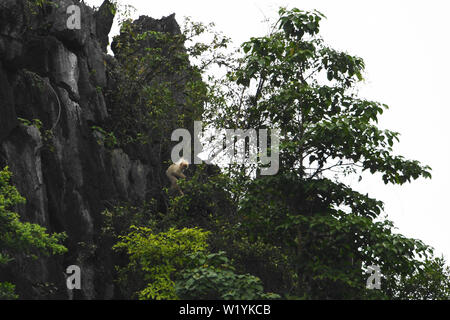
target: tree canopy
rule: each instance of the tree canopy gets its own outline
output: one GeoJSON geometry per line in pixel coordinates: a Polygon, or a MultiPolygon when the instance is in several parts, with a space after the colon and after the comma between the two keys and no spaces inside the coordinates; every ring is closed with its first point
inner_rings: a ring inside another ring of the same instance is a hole
{"type": "MultiPolygon", "coordinates": [[[[209,126],[236,129],[280,129],[280,171],[274,176],[261,176],[256,168],[246,163],[212,172],[208,166],[198,165],[189,180],[180,182],[186,195],[182,197],[171,197],[164,213],[154,207],[139,227],[151,227],[142,233],[122,227],[119,247],[128,251],[130,266],[136,267],[136,260],[142,259],[141,272],[148,273],[144,282],[130,284],[131,292],[153,287],[159,282],[147,265],[153,259],[161,259],[181,242],[164,243],[162,253],[152,244],[145,248],[145,243],[173,233],[193,232],[199,235],[206,235],[209,251],[188,249],[185,256],[166,257],[172,266],[170,270],[160,269],[168,283],[172,298],[179,292],[191,298],[217,297],[239,297],[239,284],[234,273],[246,275],[245,281],[262,285],[251,296],[292,299],[449,299],[449,270],[442,259],[434,257],[433,249],[417,239],[411,239],[395,232],[394,224],[381,216],[384,209],[382,202],[354,190],[343,182],[343,177],[364,172],[379,173],[384,183],[400,185],[421,178],[431,178],[430,167],[395,154],[392,147],[399,141],[399,132],[378,129],[377,123],[380,116],[389,106],[359,97],[355,88],[364,79],[364,59],[330,48],[320,36],[320,24],[324,17],[323,13],[281,8],[270,33],[262,37],[255,37],[244,43],[236,53],[225,55],[219,52],[228,46],[228,39],[215,34],[211,43],[194,42],[186,51],[192,53],[200,64],[191,63],[191,68],[203,76],[204,86],[190,86],[188,92],[197,101],[190,107],[204,108],[202,120],[209,126]],[[188,266],[189,257],[200,254],[217,255],[233,267],[233,276],[213,262],[188,266]],[[382,275],[380,291],[366,289],[367,266],[379,265],[382,275]],[[221,283],[216,292],[211,293],[206,285],[208,276],[221,283]],[[206,68],[213,65],[224,73],[223,77],[205,74],[206,68]],[[134,249],[143,246],[141,254],[134,249]],[[195,228],[200,228],[208,233],[203,234],[195,228]],[[264,296],[262,288],[267,292],[274,292],[264,296]]],[[[200,24],[191,25],[182,38],[185,42],[209,29],[200,24]]],[[[140,298],[156,298],[152,288],[145,294],[140,298]]]]}

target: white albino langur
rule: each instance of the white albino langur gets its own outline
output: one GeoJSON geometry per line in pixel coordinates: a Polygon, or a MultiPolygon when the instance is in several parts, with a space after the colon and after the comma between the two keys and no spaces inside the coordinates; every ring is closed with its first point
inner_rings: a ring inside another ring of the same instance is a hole
{"type": "Polygon", "coordinates": [[[181,194],[179,195],[184,195],[183,191],[181,189],[178,185],[177,183],[178,179],[185,179],[186,177],[183,173],[184,170],[188,168],[189,164],[187,161],[182,158],[180,160],[175,163],[174,163],[167,169],[166,174],[171,184],[170,189],[172,191],[176,190],[181,194]]]}

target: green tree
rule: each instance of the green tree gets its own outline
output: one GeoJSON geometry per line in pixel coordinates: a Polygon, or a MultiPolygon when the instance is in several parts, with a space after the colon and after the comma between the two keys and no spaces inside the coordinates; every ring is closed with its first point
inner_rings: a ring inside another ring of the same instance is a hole
{"type": "Polygon", "coordinates": [[[129,234],[119,237],[120,241],[112,248],[116,250],[125,250],[129,258],[129,262],[126,267],[119,269],[119,281],[122,285],[122,290],[132,297],[136,294],[138,298],[143,300],[154,299],[158,300],[165,299],[177,299],[174,280],[177,274],[187,262],[187,255],[206,250],[207,245],[206,240],[208,233],[201,230],[185,228],[181,230],[171,228],[169,231],[155,234],[150,228],[132,226],[129,234]],[[131,281],[131,276],[138,279],[135,282],[131,281]]]}
{"type": "MultiPolygon", "coordinates": [[[[67,249],[60,243],[65,237],[65,234],[48,234],[45,228],[33,223],[23,222],[19,220],[19,214],[13,211],[16,206],[25,202],[25,200],[10,182],[11,177],[11,173],[6,166],[0,173],[0,267],[3,267],[14,260],[14,257],[19,256],[32,259],[37,259],[40,254],[47,256],[66,253],[67,249]]],[[[0,299],[13,299],[18,297],[14,292],[15,286],[9,282],[0,282],[0,299]]]]}
{"type": "Polygon", "coordinates": [[[179,297],[183,299],[228,300],[244,300],[267,299],[276,299],[280,297],[276,294],[270,293],[264,293],[262,283],[260,279],[249,274],[244,274],[240,275],[235,273],[235,269],[232,265],[230,260],[226,257],[225,252],[221,252],[208,254],[204,252],[199,252],[189,255],[190,263],[185,270],[182,271],[179,279],[176,283],[176,290],[179,297]]]}
{"type": "Polygon", "coordinates": [[[435,258],[433,259],[427,259],[420,268],[419,268],[413,273],[403,278],[399,278],[394,275],[392,280],[396,283],[388,288],[390,292],[388,294],[396,299],[433,300],[450,300],[450,267],[445,264],[445,260],[442,258],[435,258]]]}
{"type": "Polygon", "coordinates": [[[121,25],[121,34],[113,39],[112,48],[118,63],[108,69],[111,78],[115,79],[116,86],[106,92],[106,96],[109,102],[111,117],[104,127],[109,132],[113,132],[117,140],[117,144],[122,147],[132,144],[156,145],[159,149],[158,157],[161,162],[172,144],[170,139],[172,131],[178,128],[192,128],[192,121],[201,119],[204,104],[207,96],[206,85],[202,80],[201,73],[208,68],[212,61],[223,59],[219,49],[226,46],[228,39],[217,34],[207,43],[196,41],[199,36],[212,29],[212,25],[205,25],[187,20],[183,32],[176,29],[165,32],[144,30],[140,20],[133,22],[129,19],[123,21],[121,25]]]}
{"type": "Polygon", "coordinates": [[[155,233],[149,228],[132,226],[129,234],[119,237],[120,241],[114,246],[114,250],[126,252],[130,262],[124,267],[119,269],[119,282],[127,297],[132,298],[137,297],[142,300],[183,299],[262,299],[277,298],[277,295],[264,293],[260,279],[249,274],[241,275],[236,274],[233,267],[224,252],[210,253],[208,249],[207,238],[210,233],[197,228],[170,229],[166,232],[155,233]]]}
{"type": "MultiPolygon", "coordinates": [[[[227,42],[215,37],[211,44],[195,44],[180,56],[179,48],[184,41],[205,31],[202,24],[195,25],[182,36],[150,32],[141,35],[129,25],[131,38],[121,38],[119,44],[132,50],[138,42],[151,54],[143,60],[132,52],[125,55],[123,76],[129,77],[114,99],[119,99],[125,107],[117,111],[125,113],[113,129],[119,141],[137,137],[155,138],[147,132],[153,126],[166,125],[167,109],[176,113],[171,124],[185,124],[182,110],[173,109],[172,89],[177,86],[177,78],[159,78],[155,75],[194,69],[195,74],[208,81],[206,85],[196,78],[195,90],[188,91],[195,99],[186,100],[196,110],[204,102],[203,120],[209,125],[228,128],[280,129],[280,171],[275,176],[262,176],[254,167],[246,163],[230,167],[224,173],[207,166],[196,166],[187,181],[179,181],[185,196],[168,198],[167,211],[162,213],[155,209],[119,210],[122,214],[111,216],[112,225],[121,237],[115,248],[125,250],[128,263],[119,270],[119,280],[127,298],[135,294],[142,299],[202,298],[206,299],[273,298],[278,295],[264,293],[262,288],[288,299],[443,299],[448,296],[448,272],[443,261],[433,257],[433,249],[419,240],[410,239],[396,233],[392,222],[382,217],[383,203],[351,188],[341,181],[346,175],[361,175],[365,171],[380,175],[384,183],[401,184],[420,178],[431,178],[430,167],[394,154],[393,147],[399,136],[398,132],[378,129],[377,122],[387,105],[360,98],[355,88],[363,80],[364,62],[361,58],[329,48],[319,36],[319,25],[324,16],[319,12],[279,9],[280,18],[267,36],[254,38],[243,44],[239,52],[226,57],[214,51],[226,48],[227,42]],[[383,276],[381,290],[366,290],[367,270],[369,265],[379,265],[383,276]],[[206,76],[204,72],[212,63],[226,69],[225,77],[206,76]],[[128,227],[131,221],[137,221],[140,225],[124,236],[123,226],[128,227]],[[198,59],[201,63],[193,67],[186,53],[198,59]],[[148,84],[140,80],[146,74],[153,78],[148,84]],[[140,213],[137,217],[128,216],[131,211],[140,213]],[[213,53],[208,59],[203,53],[213,53]],[[188,232],[192,238],[183,238],[188,232]]],[[[158,132],[164,140],[170,125],[158,132]]]]}
{"type": "MultiPolygon", "coordinates": [[[[216,97],[205,112],[206,120],[215,126],[233,128],[277,128],[281,129],[280,146],[280,172],[274,176],[260,176],[257,171],[254,179],[247,174],[252,168],[243,165],[232,173],[232,177],[241,181],[241,195],[237,208],[238,228],[230,228],[224,237],[228,239],[228,250],[245,271],[260,277],[270,290],[291,297],[311,299],[399,298],[407,295],[392,292],[405,289],[397,283],[420,272],[427,264],[420,259],[432,257],[432,249],[419,240],[411,239],[395,233],[392,222],[382,219],[383,203],[357,192],[339,180],[345,176],[364,172],[379,173],[384,182],[400,185],[420,177],[431,178],[430,168],[393,153],[393,146],[399,134],[389,130],[382,130],[377,127],[378,118],[388,106],[358,97],[354,86],[363,79],[364,65],[363,59],[328,47],[319,35],[320,22],[324,17],[321,13],[282,8],[279,12],[280,16],[269,35],[251,39],[242,45],[242,56],[226,66],[229,70],[224,78],[216,79],[210,86],[216,97]],[[374,293],[365,289],[367,276],[364,272],[364,266],[379,264],[383,273],[387,276],[380,292],[374,293]],[[263,248],[272,248],[273,260],[264,262],[263,248]],[[287,275],[274,281],[274,268],[287,275]],[[244,249],[243,243],[250,243],[254,250],[244,249]],[[257,259],[259,263],[249,263],[250,258],[257,259]]],[[[440,296],[441,287],[435,286],[435,298],[440,296]]]]}

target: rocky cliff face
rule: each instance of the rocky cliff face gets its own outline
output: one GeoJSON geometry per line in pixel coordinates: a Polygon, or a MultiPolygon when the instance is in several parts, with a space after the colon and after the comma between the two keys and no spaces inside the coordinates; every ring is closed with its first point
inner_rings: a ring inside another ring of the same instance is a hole
{"type": "MultiPolygon", "coordinates": [[[[0,166],[8,165],[14,174],[13,182],[28,202],[18,210],[23,220],[41,224],[51,232],[66,232],[68,236],[67,246],[70,252],[63,257],[41,259],[32,263],[18,260],[8,276],[17,284],[17,291],[22,298],[50,298],[109,299],[114,297],[114,286],[112,282],[110,248],[98,248],[96,241],[101,225],[101,212],[111,203],[117,200],[134,201],[142,200],[160,187],[155,181],[162,161],[151,157],[143,150],[136,151],[118,149],[110,150],[99,144],[97,134],[91,128],[93,124],[100,124],[108,118],[108,104],[103,92],[113,85],[109,70],[113,70],[117,61],[106,53],[109,32],[114,16],[108,8],[108,0],[97,11],[76,0],[65,0],[53,1],[58,5],[46,4],[39,6],[32,0],[0,0],[0,166]],[[82,291],[76,291],[75,296],[65,288],[65,268],[74,263],[82,268],[82,291]],[[67,29],[68,15],[66,11],[69,5],[77,5],[80,9],[82,22],[81,29],[67,29]],[[22,120],[40,119],[42,127],[22,120]],[[90,247],[95,253],[89,253],[90,247]]],[[[179,28],[173,16],[160,20],[141,17],[139,23],[140,27],[149,30],[179,32],[179,28]]]]}

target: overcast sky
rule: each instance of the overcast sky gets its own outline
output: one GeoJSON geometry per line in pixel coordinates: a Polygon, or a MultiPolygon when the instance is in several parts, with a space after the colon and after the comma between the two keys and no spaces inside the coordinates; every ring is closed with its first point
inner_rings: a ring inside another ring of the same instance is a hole
{"type": "MultiPolygon", "coordinates": [[[[448,96],[450,78],[449,49],[450,20],[447,15],[450,4],[447,0],[409,1],[392,1],[324,0],[283,1],[279,0],[230,0],[226,1],[208,0],[187,1],[183,0],[159,1],[122,0],[122,4],[130,4],[137,9],[133,17],[147,15],[157,19],[175,12],[180,25],[186,15],[195,21],[214,22],[217,29],[233,39],[236,44],[246,41],[252,36],[263,36],[267,30],[267,24],[262,21],[266,18],[276,19],[279,6],[295,7],[305,10],[317,9],[328,17],[321,24],[321,35],[328,44],[335,48],[363,58],[366,64],[366,81],[360,90],[361,96],[390,105],[390,109],[381,116],[380,127],[401,132],[400,142],[394,150],[408,158],[418,160],[432,167],[433,180],[419,179],[407,185],[399,186],[384,185],[379,177],[365,177],[360,184],[356,179],[350,184],[353,188],[385,202],[386,213],[398,228],[398,232],[408,237],[417,238],[434,247],[438,255],[443,254],[450,263],[450,209],[446,202],[450,197],[447,193],[450,189],[449,157],[450,153],[449,142],[450,133],[448,129],[450,104],[448,96]]],[[[86,0],[89,4],[99,6],[103,0],[86,0]]],[[[111,34],[116,34],[119,29],[115,26],[111,34]]]]}

